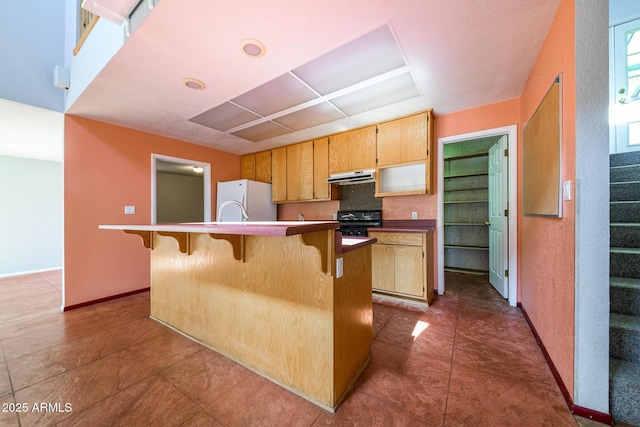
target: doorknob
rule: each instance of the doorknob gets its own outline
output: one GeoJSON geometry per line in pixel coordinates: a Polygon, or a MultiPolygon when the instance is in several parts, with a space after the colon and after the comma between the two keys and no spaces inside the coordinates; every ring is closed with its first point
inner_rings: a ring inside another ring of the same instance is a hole
{"type": "Polygon", "coordinates": [[[485,221],[485,225],[489,225],[492,223],[489,221],[485,221]]]}

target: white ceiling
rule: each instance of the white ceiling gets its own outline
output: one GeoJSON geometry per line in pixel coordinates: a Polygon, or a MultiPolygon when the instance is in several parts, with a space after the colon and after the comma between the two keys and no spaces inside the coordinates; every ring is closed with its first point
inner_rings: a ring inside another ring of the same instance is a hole
{"type": "Polygon", "coordinates": [[[162,0],[67,112],[73,114],[191,142],[239,154],[254,152],[313,138],[432,108],[436,116],[518,97],[522,91],[559,4],[559,0],[348,0],[301,1],[297,0],[235,0],[231,2],[204,0],[162,0]],[[394,57],[390,65],[398,75],[373,88],[373,98],[355,90],[362,79],[387,72],[385,65],[358,65],[364,72],[358,81],[349,81],[347,67],[332,75],[344,46],[361,46],[363,41],[377,46],[362,57],[384,51],[383,57],[394,57]],[[273,134],[286,133],[263,140],[259,128],[243,123],[221,131],[195,122],[219,106],[236,105],[261,110],[254,122],[273,134]],[[258,40],[266,46],[266,54],[258,59],[244,55],[239,43],[247,38],[258,40]],[[289,94],[281,88],[294,87],[292,76],[309,85],[326,104],[311,100],[299,88],[289,94]],[[185,78],[195,78],[207,84],[204,90],[186,89],[180,81],[185,78]],[[376,39],[383,31],[388,33],[395,43],[395,47],[378,48],[376,39]],[[415,89],[387,90],[400,78],[415,89]],[[334,84],[342,79],[352,88],[345,94],[334,84]],[[374,109],[363,112],[362,102],[374,100],[374,109]],[[377,108],[384,99],[395,103],[377,108]],[[406,64],[398,64],[398,54],[406,64]]]}

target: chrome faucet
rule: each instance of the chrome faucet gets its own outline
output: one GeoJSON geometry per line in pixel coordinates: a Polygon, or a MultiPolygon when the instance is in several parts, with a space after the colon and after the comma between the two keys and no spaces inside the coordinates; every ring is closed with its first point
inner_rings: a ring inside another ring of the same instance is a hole
{"type": "Polygon", "coordinates": [[[243,204],[240,202],[236,200],[227,200],[221,204],[218,210],[218,214],[217,219],[220,222],[222,222],[222,212],[224,208],[225,207],[230,204],[234,204],[240,207],[243,218],[243,221],[246,221],[249,217],[249,216],[243,204]]]}

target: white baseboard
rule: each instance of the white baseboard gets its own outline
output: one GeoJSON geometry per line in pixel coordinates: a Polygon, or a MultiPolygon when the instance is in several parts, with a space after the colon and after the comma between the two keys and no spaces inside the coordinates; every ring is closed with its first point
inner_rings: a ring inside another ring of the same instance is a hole
{"type": "Polygon", "coordinates": [[[38,273],[51,271],[60,270],[62,269],[61,265],[60,267],[56,267],[41,269],[25,271],[0,274],[0,278],[19,276],[38,273]]]}

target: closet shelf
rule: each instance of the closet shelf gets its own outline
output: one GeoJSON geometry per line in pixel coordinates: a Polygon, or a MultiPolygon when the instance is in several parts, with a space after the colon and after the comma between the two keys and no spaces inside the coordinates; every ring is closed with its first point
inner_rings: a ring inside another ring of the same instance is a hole
{"type": "Polygon", "coordinates": [[[472,246],[456,245],[446,245],[445,243],[444,248],[447,249],[458,249],[471,250],[475,250],[488,251],[489,247],[472,246]]]}
{"type": "Polygon", "coordinates": [[[461,174],[454,175],[444,176],[444,179],[457,178],[467,177],[478,176],[488,175],[488,172],[484,171],[486,172],[477,172],[473,173],[461,174]]]}
{"type": "Polygon", "coordinates": [[[444,225],[447,226],[486,226],[488,225],[484,222],[473,223],[465,222],[445,222],[444,225]]]}
{"type": "Polygon", "coordinates": [[[456,160],[457,160],[480,157],[488,157],[488,152],[484,152],[480,153],[475,153],[463,155],[449,157],[445,157],[444,159],[445,161],[456,160]]]}
{"type": "Polygon", "coordinates": [[[445,189],[444,191],[449,193],[451,192],[464,191],[483,190],[488,190],[488,187],[478,187],[476,188],[471,188],[453,189],[445,189]]]}
{"type": "Polygon", "coordinates": [[[445,201],[444,204],[458,204],[477,203],[488,203],[488,200],[464,200],[462,201],[445,201]]]}

